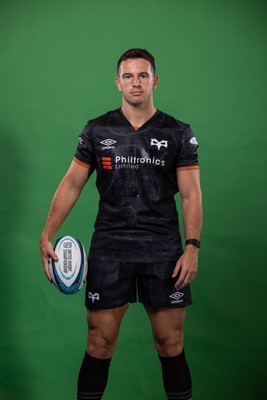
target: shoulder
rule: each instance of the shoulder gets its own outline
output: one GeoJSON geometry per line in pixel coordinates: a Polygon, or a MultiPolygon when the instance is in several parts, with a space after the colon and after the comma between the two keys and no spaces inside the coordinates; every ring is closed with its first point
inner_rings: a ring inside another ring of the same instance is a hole
{"type": "Polygon", "coordinates": [[[159,118],[160,128],[165,130],[179,146],[183,145],[184,143],[192,141],[195,136],[193,132],[190,124],[182,121],[166,113],[160,111],[159,114],[159,118]]]}
{"type": "Polygon", "coordinates": [[[119,111],[118,109],[110,111],[109,111],[99,116],[89,120],[88,121],[86,126],[91,127],[89,128],[94,128],[98,126],[102,126],[108,124],[110,120],[119,118],[118,117],[119,111]]]}
{"type": "Polygon", "coordinates": [[[110,124],[112,119],[117,118],[118,118],[118,110],[113,110],[94,118],[88,120],[83,129],[79,137],[83,140],[91,138],[91,140],[94,135],[94,133],[105,130],[110,124]]]}
{"type": "Polygon", "coordinates": [[[160,111],[159,112],[159,121],[163,124],[167,125],[169,127],[180,131],[184,131],[191,128],[190,124],[183,122],[180,120],[164,112],[160,111]]]}

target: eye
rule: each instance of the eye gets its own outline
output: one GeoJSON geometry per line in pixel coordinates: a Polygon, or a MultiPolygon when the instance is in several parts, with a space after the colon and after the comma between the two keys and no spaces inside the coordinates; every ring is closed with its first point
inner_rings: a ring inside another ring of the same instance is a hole
{"type": "Polygon", "coordinates": [[[141,75],[140,73],[140,78],[142,78],[143,79],[148,77],[148,74],[144,73],[142,73],[141,75]]]}

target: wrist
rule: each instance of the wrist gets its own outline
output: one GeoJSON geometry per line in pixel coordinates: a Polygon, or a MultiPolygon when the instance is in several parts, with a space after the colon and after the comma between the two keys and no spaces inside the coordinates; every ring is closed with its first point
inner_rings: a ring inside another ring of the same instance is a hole
{"type": "Polygon", "coordinates": [[[41,235],[40,239],[40,243],[42,243],[52,240],[50,239],[50,235],[49,235],[45,232],[43,232],[41,235]]]}
{"type": "Polygon", "coordinates": [[[199,252],[200,249],[191,244],[190,244],[186,246],[184,252],[185,253],[186,253],[198,256],[199,252]]]}
{"type": "Polygon", "coordinates": [[[185,242],[185,246],[188,247],[193,247],[197,249],[200,249],[200,240],[196,239],[187,239],[185,242]]]}

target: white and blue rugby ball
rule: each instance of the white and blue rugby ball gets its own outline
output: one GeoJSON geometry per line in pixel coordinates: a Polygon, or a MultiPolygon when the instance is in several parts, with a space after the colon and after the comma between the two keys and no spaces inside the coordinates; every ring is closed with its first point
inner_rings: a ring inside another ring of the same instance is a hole
{"type": "Polygon", "coordinates": [[[58,262],[55,262],[51,257],[49,264],[52,281],[59,291],[65,294],[75,294],[83,287],[86,280],[88,266],[86,253],[83,244],[78,239],[71,236],[63,236],[54,242],[54,250],[58,257],[58,262]]]}

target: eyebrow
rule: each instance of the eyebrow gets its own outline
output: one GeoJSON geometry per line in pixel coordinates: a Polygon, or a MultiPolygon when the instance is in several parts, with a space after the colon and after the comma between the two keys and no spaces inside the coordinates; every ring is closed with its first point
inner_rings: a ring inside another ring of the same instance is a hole
{"type": "MultiPolygon", "coordinates": [[[[131,75],[132,77],[133,74],[129,72],[126,72],[122,74],[122,78],[123,77],[127,75],[131,75]]],[[[149,76],[149,73],[147,72],[141,72],[137,74],[140,75],[145,75],[149,76]]]]}

